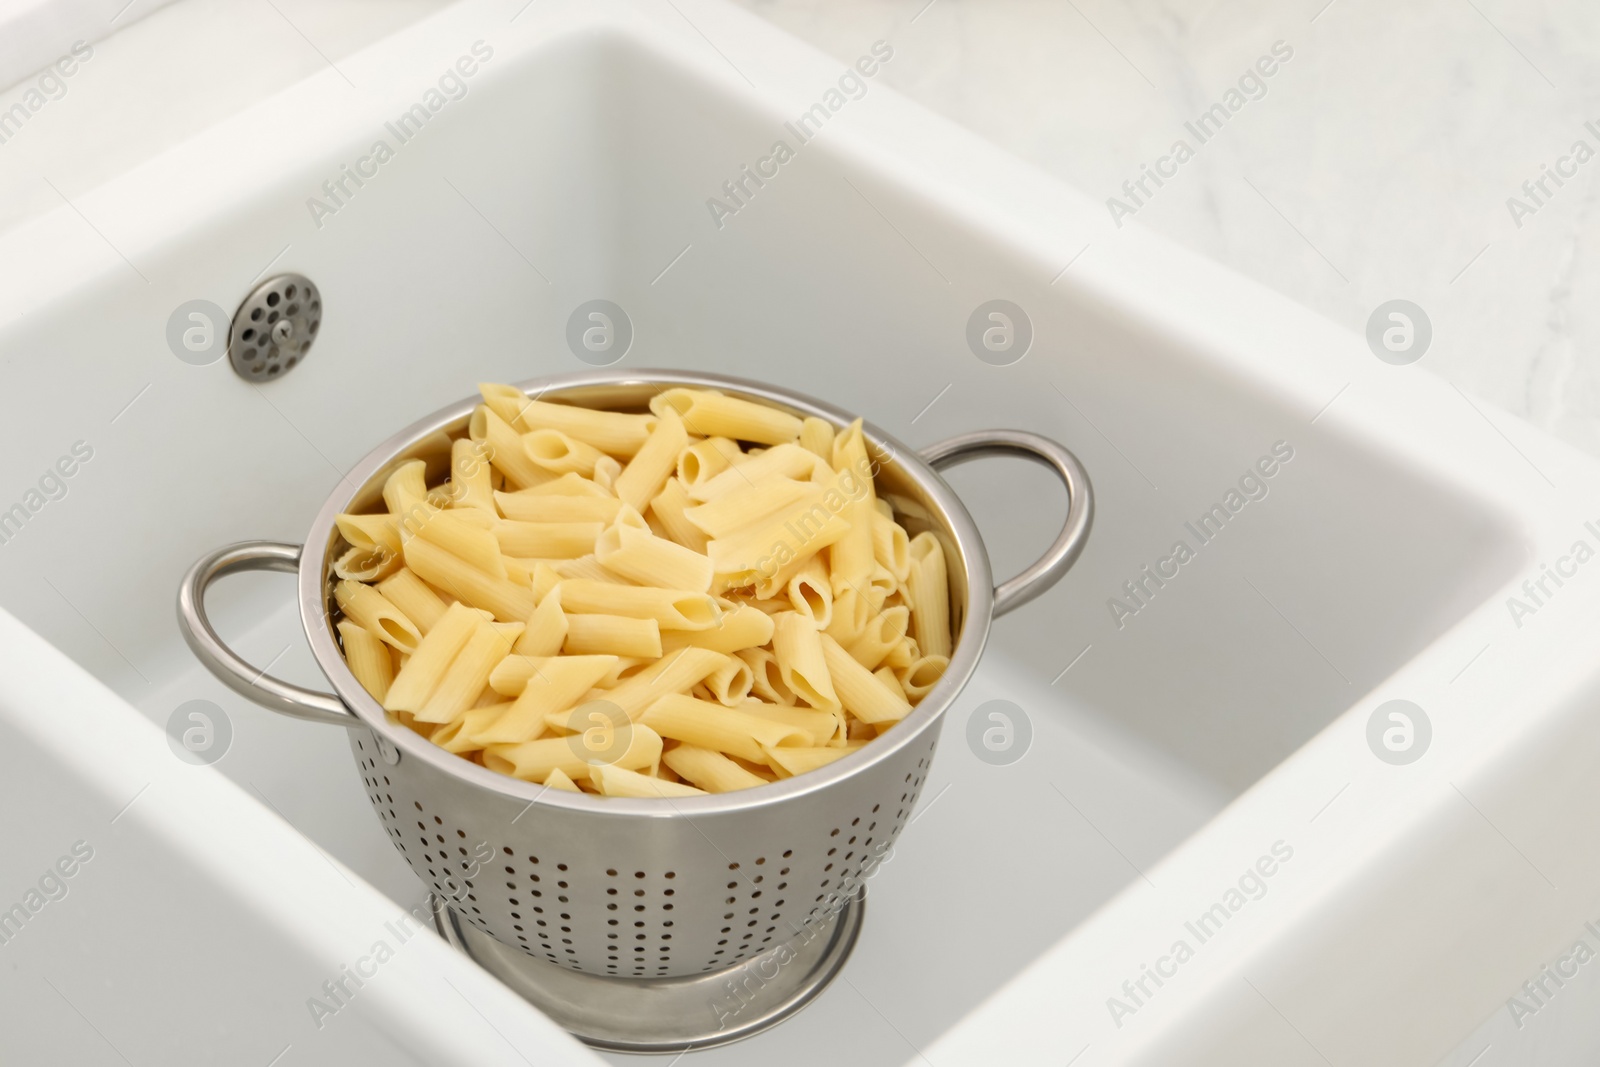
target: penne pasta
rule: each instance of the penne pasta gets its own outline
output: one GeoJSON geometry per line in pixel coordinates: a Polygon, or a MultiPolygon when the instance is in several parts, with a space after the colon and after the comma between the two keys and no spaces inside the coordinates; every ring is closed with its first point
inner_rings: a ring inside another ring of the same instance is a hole
{"type": "Polygon", "coordinates": [[[835,434],[833,426],[824,420],[816,417],[805,417],[803,421],[798,444],[826,461],[831,461],[835,434]]]}
{"type": "Polygon", "coordinates": [[[801,419],[772,407],[706,390],[671,388],[657,394],[650,402],[651,410],[664,420],[669,412],[681,417],[684,424],[698,434],[709,437],[716,436],[771,445],[793,442],[799,438],[802,427],[801,419]]]}
{"type": "Polygon", "coordinates": [[[343,614],[386,643],[409,654],[416,650],[422,636],[416,625],[375,588],[351,580],[342,580],[334,586],[335,601],[343,614]]]}
{"type": "Polygon", "coordinates": [[[846,647],[852,657],[863,666],[870,670],[878,668],[905,637],[909,626],[909,609],[900,606],[886,609],[871,618],[855,639],[846,647]]]}
{"type": "Polygon", "coordinates": [[[452,442],[451,463],[450,499],[454,506],[486,511],[492,515],[495,511],[493,484],[491,475],[490,450],[485,443],[463,438],[452,442]]]}
{"type": "Polygon", "coordinates": [[[483,619],[482,613],[464,604],[458,603],[451,606],[426,636],[422,638],[409,658],[396,674],[383,704],[387,710],[414,713],[421,709],[444,676],[450,665],[483,619]]]}
{"type": "Polygon", "coordinates": [[[571,560],[552,560],[549,565],[562,581],[577,579],[615,585],[632,585],[628,580],[608,570],[592,554],[571,560]]]}
{"type": "Polygon", "coordinates": [[[819,556],[812,556],[789,581],[786,587],[787,599],[797,613],[809,619],[816,629],[825,629],[831,622],[833,597],[831,585],[827,569],[819,556]]]}
{"type": "Polygon", "coordinates": [[[602,451],[555,429],[545,428],[526,433],[521,438],[523,450],[533,463],[553,475],[573,473],[588,477],[593,475],[597,462],[605,455],[602,451]]]}
{"type": "Polygon", "coordinates": [[[708,630],[716,626],[722,614],[721,608],[711,596],[693,591],[625,585],[581,579],[573,579],[562,582],[563,609],[569,614],[602,614],[654,619],[663,630],[708,630]]]}
{"type": "Polygon", "coordinates": [[[616,662],[596,684],[597,689],[609,689],[615,687],[626,676],[630,677],[643,669],[646,661],[640,658],[624,657],[616,657],[616,662]]]}
{"type": "Polygon", "coordinates": [[[656,620],[601,614],[574,614],[566,617],[567,631],[562,651],[568,654],[606,654],[629,657],[658,659],[662,653],[660,628],[656,620]]]}
{"type": "Polygon", "coordinates": [[[354,514],[342,514],[335,517],[335,524],[340,533],[352,547],[364,549],[386,548],[395,553],[400,553],[401,539],[394,517],[389,513],[360,515],[354,514]]]}
{"type": "MultiPolygon", "coordinates": [[[[507,573],[505,577],[514,584],[531,588],[533,580],[538,568],[541,564],[546,564],[546,560],[521,558],[502,554],[501,559],[507,573]]],[[[535,597],[536,603],[539,598],[535,597]]]]}
{"type": "Polygon", "coordinates": [[[834,468],[839,472],[835,479],[839,488],[846,493],[841,514],[847,531],[829,548],[830,577],[836,594],[853,587],[861,589],[870,578],[875,561],[872,524],[876,511],[870,477],[862,476],[869,468],[861,419],[834,440],[834,468]]]}
{"type": "Polygon", "coordinates": [[[672,477],[651,501],[649,515],[659,523],[666,536],[694,551],[703,553],[708,539],[704,532],[686,517],[685,512],[693,503],[686,490],[682,481],[672,477]]]}
{"type": "Polygon", "coordinates": [[[903,697],[907,697],[906,691],[893,669],[886,666],[873,671],[873,675],[887,688],[903,697]]]}
{"type": "Polygon", "coordinates": [[[701,684],[718,702],[726,706],[738,706],[750,695],[753,681],[753,674],[749,665],[737,657],[729,656],[724,663],[705,678],[701,684]]]}
{"type": "Polygon", "coordinates": [[[917,645],[915,638],[907,636],[893,648],[889,652],[883,661],[884,665],[897,670],[908,666],[913,662],[920,658],[922,654],[917,645]]]}
{"type": "Polygon", "coordinates": [[[677,477],[686,485],[698,485],[730,467],[736,461],[742,461],[745,457],[736,442],[724,437],[712,437],[689,446],[679,455],[676,470],[677,477]]]}
{"type": "Polygon", "coordinates": [[[407,542],[404,551],[405,563],[422,579],[471,605],[488,611],[501,621],[525,621],[533,611],[534,601],[531,589],[477,569],[458,556],[418,536],[407,542]]]}
{"type": "Polygon", "coordinates": [[[842,746],[803,748],[798,747],[774,748],[766,750],[767,762],[782,778],[790,777],[816,769],[853,752],[861,747],[858,742],[842,746]]]}
{"type": "Polygon", "coordinates": [[[841,706],[861,721],[872,724],[900,720],[912,709],[903,695],[888,688],[852,657],[832,638],[824,634],[820,638],[824,659],[837,692],[841,706]]]}
{"type": "Polygon", "coordinates": [[[530,617],[526,628],[513,649],[519,656],[530,657],[552,656],[559,653],[566,641],[569,629],[569,620],[561,606],[560,585],[558,584],[542,599],[530,617]]]}
{"type": "Polygon", "coordinates": [[[652,729],[663,737],[758,762],[767,762],[765,748],[797,744],[812,737],[809,733],[781,722],[753,715],[741,710],[679,694],[659,697],[643,714],[638,721],[652,729]]]}
{"type": "Polygon", "coordinates": [[[717,751],[686,744],[681,744],[663,753],[662,762],[691,785],[710,793],[730,792],[762,785],[768,781],[745,769],[728,757],[717,751]]]}
{"type": "Polygon", "coordinates": [[[828,707],[840,704],[823,651],[822,636],[812,621],[794,611],[774,616],[775,630],[773,641],[773,652],[783,681],[797,696],[813,707],[828,707]]]}
{"type": "Polygon", "coordinates": [[[566,474],[538,485],[504,494],[510,496],[533,498],[542,496],[553,497],[584,497],[599,499],[616,500],[612,494],[593,480],[576,474],[566,474]]]}
{"type": "Polygon", "coordinates": [[[689,496],[699,502],[709,502],[729,493],[776,478],[809,479],[818,468],[827,469],[826,463],[814,454],[796,445],[784,444],[765,451],[761,455],[735,463],[728,469],[700,483],[687,486],[689,496]]]}
{"type": "Polygon", "coordinates": [[[597,461],[593,478],[596,485],[611,494],[616,494],[616,483],[622,471],[622,464],[608,455],[597,461]]]}
{"type": "Polygon", "coordinates": [[[787,513],[796,513],[813,503],[820,502],[822,494],[812,483],[785,477],[775,477],[735,489],[712,500],[686,509],[684,516],[709,538],[726,538],[757,523],[765,523],[777,517],[788,518],[787,513]]]}
{"type": "Polygon", "coordinates": [[[429,585],[408,569],[403,568],[377,584],[377,589],[416,626],[421,634],[427,634],[445,612],[447,605],[429,585]]]}
{"type": "Polygon", "coordinates": [[[494,534],[481,524],[481,512],[442,510],[431,510],[410,529],[410,536],[428,541],[480,571],[492,576],[503,579],[507,577],[507,570],[494,534]]]}
{"type": "Polygon", "coordinates": [[[876,494],[874,458],[859,419],[846,428],[715,389],[667,388],[652,397],[649,413],[606,411],[530,398],[516,386],[484,383],[463,432],[433,434],[381,474],[384,511],[338,514],[331,570],[339,643],[355,678],[402,725],[467,761],[550,788],[601,796],[683,797],[753,788],[824,766],[884,734],[938,685],[953,649],[948,561],[934,532],[910,536],[895,508],[908,507],[922,530],[927,518],[913,503],[876,494]]]}
{"type": "MultiPolygon", "coordinates": [[[[621,517],[592,542],[596,559],[605,568],[643,586],[684,590],[698,593],[708,591],[713,577],[711,561],[707,556],[633,525],[625,524],[621,517]]],[[[622,514],[639,518],[638,513],[626,508],[622,514]]]]}
{"type": "Polygon", "coordinates": [[[597,766],[591,769],[591,777],[600,788],[600,795],[642,798],[670,799],[705,795],[705,791],[692,786],[660,779],[625,769],[618,764],[597,766]]]}
{"type": "Polygon", "coordinates": [[[393,676],[393,668],[388,646],[372,632],[348,617],[339,621],[337,627],[346,660],[351,672],[367,692],[381,704],[387,695],[393,676]]]}
{"type": "Polygon", "coordinates": [[[844,717],[836,710],[821,710],[774,704],[761,701],[748,700],[737,706],[742,712],[798,729],[806,735],[805,739],[796,743],[803,747],[816,747],[825,745],[838,736],[842,736],[845,729],[844,717]]]}
{"type": "Polygon", "coordinates": [[[874,613],[881,611],[889,596],[896,592],[900,587],[890,572],[880,564],[874,562],[871,576],[864,589],[870,610],[874,613]]]}
{"type": "Polygon", "coordinates": [[[571,792],[583,792],[575,782],[563,771],[559,767],[551,770],[544,780],[543,784],[550,788],[571,792]]]}
{"type": "MultiPolygon", "coordinates": [[[[516,521],[544,523],[611,523],[622,505],[620,501],[610,496],[554,495],[542,493],[539,488],[515,492],[498,492],[493,494],[494,504],[504,518],[516,521]]],[[[581,484],[594,485],[590,481],[583,479],[581,484]]]]}
{"type": "Polygon", "coordinates": [[[494,524],[492,539],[497,542],[499,552],[518,557],[531,557],[548,560],[575,559],[590,553],[604,528],[600,522],[534,522],[503,520],[494,524]]]}
{"type": "Polygon", "coordinates": [[[634,456],[645,443],[656,424],[656,418],[650,415],[617,413],[529,399],[520,408],[520,425],[525,432],[541,429],[557,430],[615,457],[626,458],[634,456]]]}
{"type": "Polygon", "coordinates": [[[684,694],[722,665],[727,656],[704,649],[686,648],[673,656],[664,658],[596,695],[614,704],[631,718],[637,720],[647,707],[662,696],[684,694]]]}
{"type": "Polygon", "coordinates": [[[655,732],[639,724],[629,724],[625,750],[611,763],[590,763],[586,757],[584,744],[565,737],[546,737],[516,744],[494,744],[484,747],[484,764],[488,769],[529,781],[544,781],[553,770],[559,769],[575,782],[588,779],[592,772],[610,769],[637,770],[657,766],[661,756],[662,740],[655,732]]]}
{"type": "Polygon", "coordinates": [[[646,528],[657,537],[667,540],[672,540],[669,533],[652,510],[647,510],[644,514],[646,528]]]}
{"type": "Polygon", "coordinates": [[[537,601],[541,603],[553,588],[563,580],[563,576],[550,564],[540,561],[534,565],[531,585],[532,591],[537,601]]]}
{"type": "Polygon", "coordinates": [[[798,698],[783,677],[773,652],[767,648],[750,648],[737,653],[738,657],[750,667],[752,674],[752,692],[763,701],[776,705],[794,705],[798,698]]]}
{"type": "Polygon", "coordinates": [[[895,672],[895,677],[899,680],[902,691],[908,699],[919,700],[934,688],[949,665],[949,657],[941,654],[932,654],[919,657],[906,666],[895,672]]]}
{"type": "Polygon", "coordinates": [[[663,635],[663,654],[670,654],[684,647],[693,646],[725,653],[732,653],[769,644],[775,629],[771,616],[747,604],[741,603],[723,610],[719,621],[713,628],[693,631],[672,631],[663,635]]]}
{"type": "Polygon", "coordinates": [[[951,650],[951,640],[948,601],[948,581],[943,548],[931,532],[923,532],[909,542],[911,568],[906,584],[911,604],[912,634],[925,654],[948,656],[951,650]]]}
{"type": "Polygon", "coordinates": [[[534,659],[529,666],[531,673],[509,710],[483,733],[485,747],[490,744],[511,744],[536,739],[544,732],[548,716],[574,708],[588,690],[613,666],[614,656],[557,656],[534,659]]]}
{"type": "Polygon", "coordinates": [[[455,754],[467,754],[481,749],[482,745],[477,736],[509,707],[508,701],[469,710],[449,722],[435,727],[429,738],[433,743],[455,754]]]}
{"type": "Polygon", "coordinates": [[[529,428],[523,421],[523,411],[530,404],[530,400],[522,390],[510,385],[493,383],[479,383],[479,391],[485,405],[509,426],[519,433],[526,432],[529,428]]]}
{"type": "Polygon", "coordinates": [[[426,464],[421,460],[409,460],[397,466],[386,479],[382,493],[387,508],[396,521],[407,514],[414,506],[426,503],[427,491],[425,476],[426,464]]]}
{"type": "Polygon", "coordinates": [[[545,657],[520,654],[514,652],[501,659],[490,673],[488,685],[493,692],[505,698],[515,698],[521,694],[529,682],[538,672],[538,662],[545,657]]]}
{"type": "Polygon", "coordinates": [[[341,579],[359,582],[374,583],[393,574],[401,568],[403,564],[400,554],[382,546],[371,548],[351,547],[335,561],[333,568],[335,575],[341,579]]]}
{"type": "Polygon", "coordinates": [[[821,493],[815,493],[776,515],[738,531],[728,537],[711,540],[706,547],[716,576],[728,589],[748,585],[765,576],[786,583],[789,577],[813,555],[841,539],[849,529],[848,523],[838,514],[828,509],[821,500],[821,493]]]}
{"type": "Polygon", "coordinates": [[[841,593],[836,593],[833,600],[833,613],[829,624],[825,629],[826,633],[842,644],[851,644],[862,634],[871,618],[870,602],[863,593],[853,588],[847,588],[841,593]]]}
{"type": "Polygon", "coordinates": [[[904,585],[910,573],[911,559],[908,536],[904,528],[894,521],[892,515],[886,515],[875,508],[872,515],[873,560],[891,574],[897,585],[904,585]]]}
{"type": "Polygon", "coordinates": [[[432,693],[414,715],[418,722],[447,723],[473,707],[488,684],[491,672],[495,665],[508,654],[512,643],[491,624],[480,618],[468,639],[439,680],[432,693]]]}
{"type": "Polygon", "coordinates": [[[525,489],[552,480],[555,476],[535,463],[523,448],[521,436],[511,424],[486,404],[475,409],[469,421],[469,436],[486,450],[493,467],[501,472],[510,486],[515,489],[525,489]]]}
{"type": "Polygon", "coordinates": [[[688,443],[687,431],[677,413],[670,411],[658,421],[648,438],[615,480],[613,488],[618,498],[642,513],[654,496],[661,491],[668,477],[675,473],[677,456],[688,443]]]}

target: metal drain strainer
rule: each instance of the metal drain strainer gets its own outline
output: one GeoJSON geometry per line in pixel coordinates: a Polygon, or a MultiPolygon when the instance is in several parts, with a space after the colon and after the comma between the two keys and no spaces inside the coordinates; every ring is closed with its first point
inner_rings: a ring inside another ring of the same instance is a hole
{"type": "Polygon", "coordinates": [[[263,282],[248,295],[235,314],[230,328],[228,353],[233,370],[248,381],[257,382],[274,380],[284,375],[304,359],[316,337],[322,317],[321,295],[313,283],[301,274],[280,274],[263,282]]]}

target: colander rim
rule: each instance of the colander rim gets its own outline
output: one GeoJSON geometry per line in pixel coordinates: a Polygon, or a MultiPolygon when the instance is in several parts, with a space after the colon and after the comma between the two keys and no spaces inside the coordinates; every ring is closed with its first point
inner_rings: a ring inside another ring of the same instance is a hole
{"type": "MultiPolygon", "coordinates": [[[[562,791],[496,773],[443,749],[394,720],[356,680],[334,638],[329,620],[327,585],[335,520],[367,487],[377,473],[407,449],[469,415],[482,399],[474,395],[424,416],[382,442],[351,469],[322,505],[305,539],[297,580],[301,621],[315,659],[342,701],[364,725],[399,749],[401,759],[419,759],[473,785],[537,806],[614,815],[659,818],[706,816],[749,811],[790,801],[872,770],[933,729],[974,672],[986,642],[993,613],[993,584],[988,557],[976,524],[953,489],[914,450],[863,417],[863,431],[871,445],[883,452],[939,507],[943,528],[961,555],[967,575],[968,595],[961,631],[954,641],[950,664],[940,681],[895,728],[854,752],[820,768],[764,786],[728,793],[665,799],[608,797],[562,791]]],[[[631,370],[600,370],[529,379],[511,384],[529,395],[558,400],[563,393],[609,387],[621,390],[659,385],[719,388],[825,419],[837,427],[848,426],[856,416],[810,396],[780,386],[716,373],[651,368],[631,370]]]]}

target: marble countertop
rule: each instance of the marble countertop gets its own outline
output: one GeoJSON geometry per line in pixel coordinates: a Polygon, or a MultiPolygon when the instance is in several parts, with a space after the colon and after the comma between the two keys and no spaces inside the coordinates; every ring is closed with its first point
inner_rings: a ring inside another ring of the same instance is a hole
{"type": "Polygon", "coordinates": [[[1362,333],[1377,307],[1397,298],[1419,305],[1432,323],[1432,343],[1418,365],[1592,453],[1600,454],[1600,266],[1594,254],[1600,229],[1595,210],[1600,165],[1574,143],[1599,154],[1600,8],[1565,0],[1519,4],[1503,0],[1293,0],[931,0],[739,0],[744,6],[842,60],[879,36],[894,41],[896,55],[879,80],[1098,199],[1118,198],[1135,216],[1108,209],[1106,230],[1088,246],[1117,240],[1117,222],[1150,227],[1362,333]],[[1270,77],[1248,77],[1277,44],[1280,57],[1270,77]],[[1217,104],[1239,106],[1202,127],[1192,125],[1217,104]],[[1164,158],[1165,184],[1136,181],[1164,158]],[[1181,165],[1172,156],[1180,139],[1194,151],[1181,165]]]}
{"type": "MultiPolygon", "coordinates": [[[[1600,105],[1585,110],[1600,81],[1600,8],[1567,0],[1414,0],[1402,5],[1369,0],[861,0],[735,0],[843,62],[880,37],[897,50],[878,80],[1107,204],[1106,225],[1081,254],[1118,239],[1121,226],[1146,225],[1362,333],[1381,304],[1410,300],[1431,322],[1432,340],[1420,361],[1475,398],[1485,399],[1594,454],[1600,452],[1600,263],[1595,257],[1600,105]]],[[[0,147],[0,230],[39,214],[225,116],[443,6],[446,0],[181,0],[148,14],[128,10],[63,94],[0,147]]],[[[38,81],[33,75],[0,94],[2,112],[38,81]]],[[[1514,443],[1519,426],[1493,426],[1514,443]]]]}

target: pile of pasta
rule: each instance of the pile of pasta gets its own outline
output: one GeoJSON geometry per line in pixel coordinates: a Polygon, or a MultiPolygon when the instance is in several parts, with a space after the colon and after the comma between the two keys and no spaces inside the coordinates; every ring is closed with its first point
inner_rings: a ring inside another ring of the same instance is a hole
{"type": "Polygon", "coordinates": [[[347,547],[335,562],[337,627],[347,663],[357,680],[394,717],[441,748],[500,773],[564,790],[637,797],[675,797],[756,787],[824,766],[888,731],[939,681],[952,651],[947,565],[941,543],[929,532],[911,538],[873,488],[876,466],[858,421],[846,429],[709,389],[669,388],[653,397],[647,414],[605,411],[532,399],[513,386],[485,384],[465,435],[450,442],[449,469],[432,486],[421,458],[395,467],[382,488],[384,511],[336,517],[347,547]]]}

